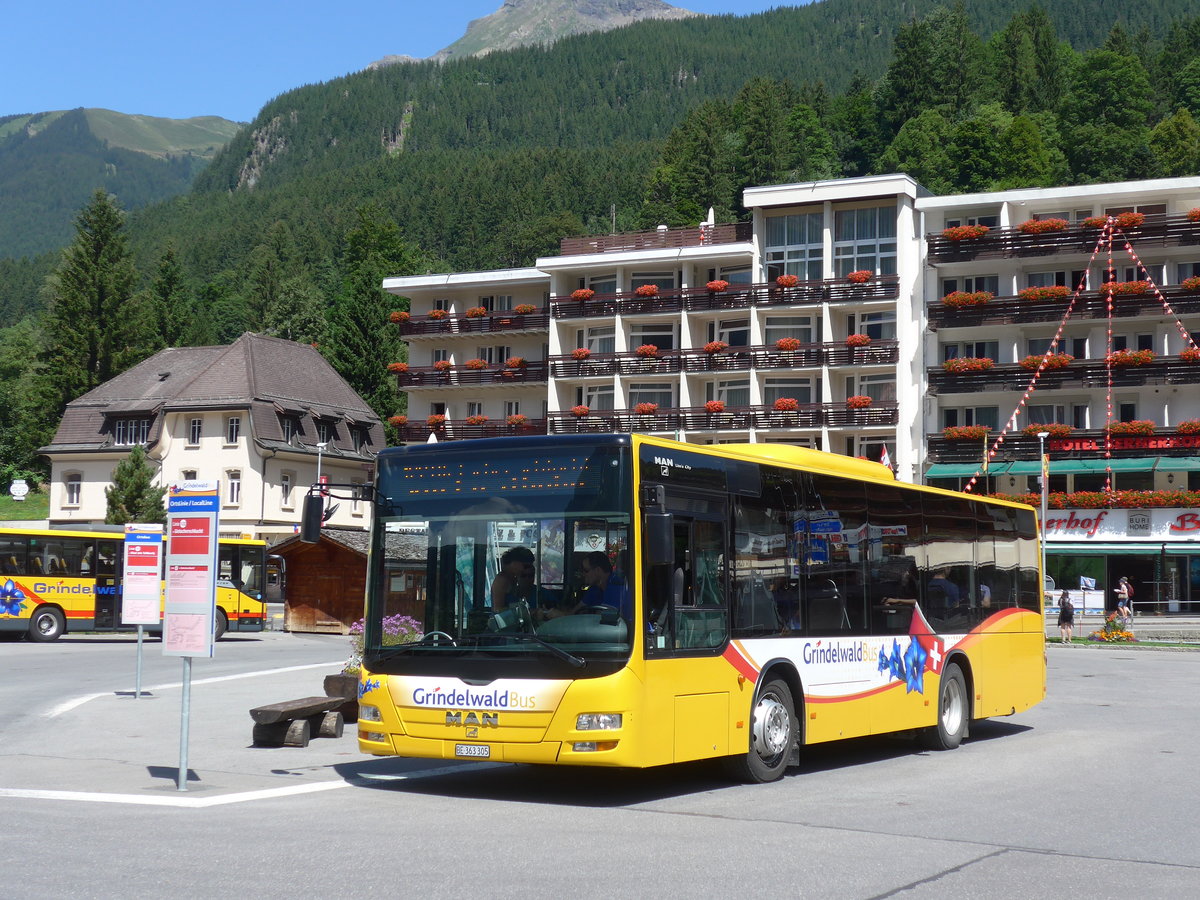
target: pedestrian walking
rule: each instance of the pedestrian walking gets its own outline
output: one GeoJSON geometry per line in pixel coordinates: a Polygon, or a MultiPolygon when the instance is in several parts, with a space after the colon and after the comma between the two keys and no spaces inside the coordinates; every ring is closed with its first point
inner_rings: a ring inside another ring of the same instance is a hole
{"type": "Polygon", "coordinates": [[[1127,577],[1122,576],[1119,580],[1116,590],[1117,598],[1117,608],[1116,613],[1119,621],[1129,630],[1132,625],[1132,599],[1134,591],[1127,577]]]}
{"type": "Polygon", "coordinates": [[[1068,590],[1062,590],[1059,599],[1059,608],[1058,625],[1060,629],[1061,643],[1065,645],[1071,645],[1073,635],[1074,617],[1074,607],[1069,598],[1068,590]]]}

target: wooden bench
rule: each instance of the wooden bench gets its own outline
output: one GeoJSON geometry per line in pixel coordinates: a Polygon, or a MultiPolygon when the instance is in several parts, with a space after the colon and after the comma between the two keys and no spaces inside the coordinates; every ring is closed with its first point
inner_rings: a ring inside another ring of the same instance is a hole
{"type": "Polygon", "coordinates": [[[341,708],[347,701],[342,697],[314,696],[262,706],[250,710],[250,714],[255,723],[253,727],[253,745],[276,747],[283,746],[306,747],[312,736],[339,738],[343,735],[344,718],[341,708]]]}

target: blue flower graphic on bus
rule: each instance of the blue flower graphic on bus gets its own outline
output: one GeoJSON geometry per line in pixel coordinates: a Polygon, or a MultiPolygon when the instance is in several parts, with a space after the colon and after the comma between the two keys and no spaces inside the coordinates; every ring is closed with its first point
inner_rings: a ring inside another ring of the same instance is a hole
{"type": "Polygon", "coordinates": [[[0,588],[0,615],[18,616],[24,611],[25,603],[29,599],[20,588],[9,578],[0,588]]]}
{"type": "Polygon", "coordinates": [[[905,681],[906,693],[917,692],[923,694],[923,678],[928,656],[926,649],[914,638],[910,637],[908,646],[902,654],[898,640],[894,639],[890,655],[881,646],[879,654],[877,670],[881,672],[888,672],[889,680],[905,681]]]}

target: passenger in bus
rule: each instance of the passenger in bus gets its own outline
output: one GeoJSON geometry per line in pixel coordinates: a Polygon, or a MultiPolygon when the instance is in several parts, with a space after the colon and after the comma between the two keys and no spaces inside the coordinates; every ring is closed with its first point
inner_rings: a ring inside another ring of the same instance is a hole
{"type": "Polygon", "coordinates": [[[780,624],[780,634],[787,635],[802,628],[800,613],[799,586],[786,576],[780,576],[773,582],[771,590],[780,624]]]}
{"type": "Polygon", "coordinates": [[[959,606],[961,602],[961,592],[957,585],[949,579],[947,568],[941,568],[935,572],[928,585],[931,602],[931,607],[940,607],[946,609],[951,609],[959,606]]]}
{"type": "Polygon", "coordinates": [[[502,612],[511,604],[520,600],[519,579],[527,570],[531,579],[534,568],[534,555],[527,547],[512,547],[500,557],[500,570],[493,580],[490,591],[492,609],[497,613],[502,612]]]}
{"type": "Polygon", "coordinates": [[[583,576],[586,587],[581,596],[579,606],[573,612],[586,612],[588,607],[609,606],[619,610],[622,617],[628,622],[632,622],[632,600],[623,576],[613,570],[612,563],[603,551],[594,551],[587,554],[583,561],[583,576]]]}

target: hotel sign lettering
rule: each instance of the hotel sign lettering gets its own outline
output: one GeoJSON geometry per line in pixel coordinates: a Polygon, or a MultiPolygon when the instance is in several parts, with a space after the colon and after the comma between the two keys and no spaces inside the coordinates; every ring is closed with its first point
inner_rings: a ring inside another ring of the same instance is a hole
{"type": "MultiPolygon", "coordinates": [[[[1111,450],[1158,450],[1181,449],[1200,449],[1200,435],[1143,435],[1141,436],[1112,436],[1111,441],[1111,450]]],[[[1069,452],[1074,451],[1103,451],[1105,447],[1104,439],[1088,438],[1063,438],[1048,441],[1048,450],[1053,451],[1069,452]]]]}
{"type": "Polygon", "coordinates": [[[1044,527],[1045,538],[1050,545],[1057,541],[1074,541],[1094,539],[1099,541],[1130,537],[1157,540],[1200,539],[1200,511],[1174,508],[1154,509],[1084,509],[1048,510],[1044,527]]]}

